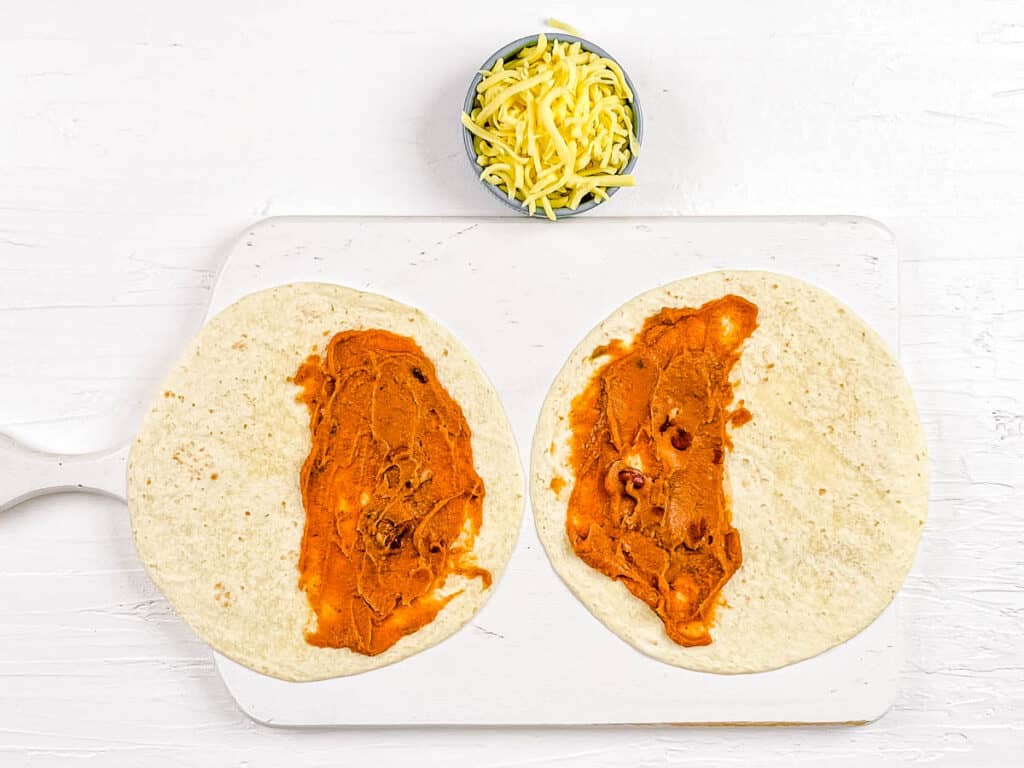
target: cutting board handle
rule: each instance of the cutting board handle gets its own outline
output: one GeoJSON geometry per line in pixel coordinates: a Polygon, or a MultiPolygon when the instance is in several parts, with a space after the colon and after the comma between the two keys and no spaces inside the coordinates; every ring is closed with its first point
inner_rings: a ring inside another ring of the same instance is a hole
{"type": "Polygon", "coordinates": [[[126,494],[126,471],[129,446],[89,454],[65,455],[36,451],[21,444],[7,435],[0,433],[0,513],[30,498],[54,493],[69,492],[99,493],[123,500],[126,494]]]}

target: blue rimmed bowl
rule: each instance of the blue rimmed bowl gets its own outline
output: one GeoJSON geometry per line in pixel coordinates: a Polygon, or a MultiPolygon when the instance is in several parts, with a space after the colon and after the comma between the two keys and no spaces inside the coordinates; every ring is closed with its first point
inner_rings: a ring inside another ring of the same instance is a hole
{"type": "MultiPolygon", "coordinates": [[[[559,32],[546,33],[547,39],[580,44],[582,50],[594,53],[619,65],[626,83],[633,95],[631,106],[633,113],[633,127],[638,148],[642,145],[643,129],[643,116],[636,88],[626,71],[617,60],[606,51],[588,40],[572,35],[559,32]]],[[[491,70],[500,58],[508,62],[524,48],[536,44],[538,38],[536,34],[513,41],[494,52],[478,69],[470,84],[465,98],[463,111],[470,115],[476,104],[477,88],[484,78],[481,72],[491,70]]],[[[464,145],[471,166],[480,184],[499,201],[521,214],[529,215],[529,211],[516,199],[509,199],[505,191],[481,178],[484,169],[477,161],[477,154],[474,148],[473,135],[468,129],[462,127],[464,145]]],[[[605,202],[589,194],[576,209],[562,208],[553,209],[556,218],[563,218],[583,213],[593,209],[605,202]]],[[[638,158],[638,153],[632,155],[620,174],[626,175],[631,174],[638,158]]],[[[609,187],[605,190],[609,198],[618,192],[619,187],[609,187]]]]}

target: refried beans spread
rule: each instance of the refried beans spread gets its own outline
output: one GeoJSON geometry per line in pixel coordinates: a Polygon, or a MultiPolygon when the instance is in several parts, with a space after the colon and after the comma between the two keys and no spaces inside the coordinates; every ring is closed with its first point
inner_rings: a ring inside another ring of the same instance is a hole
{"type": "Polygon", "coordinates": [[[470,430],[461,408],[439,381],[433,364],[413,339],[380,329],[340,332],[329,341],[324,356],[311,355],[293,377],[309,410],[311,449],[299,475],[306,519],[299,561],[300,583],[317,621],[305,631],[306,642],[314,646],[350,649],[366,655],[377,655],[433,620],[454,594],[440,593],[448,575],[479,577],[487,588],[492,574],[474,564],[471,547],[482,523],[484,484],[474,468],[470,430]]]}
{"type": "Polygon", "coordinates": [[[568,505],[566,532],[576,554],[590,566],[619,581],[659,615],[671,640],[685,647],[710,644],[710,627],[720,590],[743,562],[739,532],[733,527],[723,482],[725,452],[731,448],[726,425],[740,426],[751,419],[741,400],[734,409],[730,372],[740,355],[740,348],[757,326],[757,306],[738,296],[728,295],[697,308],[664,309],[649,318],[629,345],[616,341],[593,352],[609,358],[571,405],[570,422],[572,433],[570,462],[576,478],[568,505]]]}

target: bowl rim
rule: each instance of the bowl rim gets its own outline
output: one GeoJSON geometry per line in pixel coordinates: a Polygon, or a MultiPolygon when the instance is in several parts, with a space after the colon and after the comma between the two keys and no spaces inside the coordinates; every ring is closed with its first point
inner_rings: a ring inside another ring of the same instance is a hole
{"type": "MultiPolygon", "coordinates": [[[[503,46],[490,55],[478,69],[471,81],[464,100],[463,112],[470,115],[475,104],[477,87],[483,79],[482,71],[492,69],[499,59],[508,59],[524,48],[537,42],[540,34],[544,34],[547,39],[580,44],[582,49],[608,59],[616,63],[622,72],[623,78],[633,95],[632,103],[634,130],[638,148],[642,146],[643,128],[643,114],[636,88],[628,73],[618,60],[601,47],[582,37],[562,32],[542,32],[520,38],[503,46]]],[[[473,134],[460,124],[467,157],[479,183],[505,205],[530,218],[530,212],[515,199],[510,200],[500,188],[479,178],[485,169],[476,162],[476,153],[473,146],[473,134]]],[[[606,201],[596,199],[591,195],[589,200],[581,203],[575,210],[566,207],[552,208],[556,219],[569,217],[592,210],[606,201]]],[[[620,174],[630,174],[638,160],[639,152],[632,155],[620,174]]],[[[606,191],[609,197],[617,193],[620,187],[609,187],[606,191]]],[[[546,216],[532,216],[539,219],[548,220],[546,216]]]]}

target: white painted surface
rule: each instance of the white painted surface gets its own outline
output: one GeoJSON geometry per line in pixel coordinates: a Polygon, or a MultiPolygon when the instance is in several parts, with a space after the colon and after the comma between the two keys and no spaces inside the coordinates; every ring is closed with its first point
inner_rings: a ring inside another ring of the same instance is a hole
{"type": "Polygon", "coordinates": [[[1024,516],[1024,119],[1024,6],[1017,0],[802,1],[633,4],[546,2],[495,13],[470,3],[235,2],[147,4],[36,1],[5,6],[0,36],[0,307],[0,423],[51,450],[100,449],[126,438],[184,335],[195,331],[212,282],[218,249],[241,228],[264,215],[295,213],[477,215],[501,213],[467,174],[453,121],[469,71],[495,47],[554,15],[568,19],[625,63],[643,98],[648,126],[638,188],[618,194],[607,211],[616,215],[857,213],[881,219],[894,230],[902,253],[901,347],[928,432],[933,470],[932,504],[922,551],[903,595],[907,650],[898,702],[883,720],[859,729],[516,729],[288,732],[257,726],[240,714],[217,678],[207,651],[180,626],[139,569],[121,504],[77,495],[29,501],[0,517],[0,765],[116,765],[120,766],[405,764],[482,766],[719,764],[1012,763],[1024,743],[1024,516]]]}

